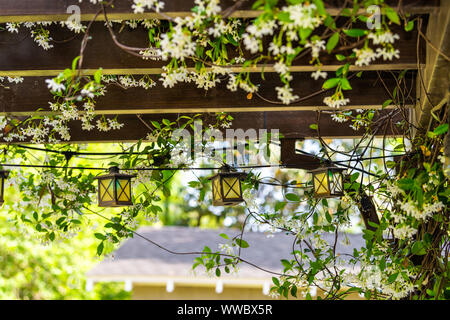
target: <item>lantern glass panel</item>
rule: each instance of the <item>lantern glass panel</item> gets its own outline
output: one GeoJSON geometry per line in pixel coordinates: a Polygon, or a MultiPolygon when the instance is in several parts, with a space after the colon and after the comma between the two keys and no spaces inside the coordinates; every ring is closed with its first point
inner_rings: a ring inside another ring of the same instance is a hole
{"type": "Polygon", "coordinates": [[[214,200],[219,201],[222,199],[220,183],[220,177],[218,176],[212,180],[212,184],[213,198],[214,200]]]}
{"type": "Polygon", "coordinates": [[[314,181],[315,193],[319,195],[327,194],[329,193],[328,178],[327,173],[325,172],[321,173],[317,173],[313,175],[314,177],[314,181]]]}
{"type": "Polygon", "coordinates": [[[336,171],[333,175],[332,185],[331,192],[333,194],[339,194],[343,192],[343,187],[342,189],[343,183],[343,177],[341,173],[342,172],[336,171]]]}
{"type": "Polygon", "coordinates": [[[103,202],[114,201],[114,190],[113,179],[111,178],[109,179],[99,179],[99,191],[100,201],[103,202]]]}
{"type": "Polygon", "coordinates": [[[122,179],[118,178],[120,179],[116,179],[116,185],[117,199],[118,201],[129,202],[131,201],[131,184],[129,179],[122,179]]]}
{"type": "Polygon", "coordinates": [[[237,199],[241,198],[241,194],[240,181],[239,177],[224,177],[222,181],[223,191],[223,197],[226,199],[237,199]]]}

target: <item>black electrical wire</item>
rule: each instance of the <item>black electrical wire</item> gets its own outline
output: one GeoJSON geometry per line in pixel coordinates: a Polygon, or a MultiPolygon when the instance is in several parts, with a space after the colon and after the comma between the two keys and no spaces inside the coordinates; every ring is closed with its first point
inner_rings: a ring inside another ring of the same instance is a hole
{"type": "MultiPolygon", "coordinates": [[[[125,154],[142,155],[148,154],[150,153],[136,152],[85,152],[57,150],[52,149],[33,147],[19,144],[15,145],[21,148],[45,152],[55,153],[73,156],[76,155],[88,155],[92,156],[99,155],[127,155],[125,154]]],[[[378,159],[382,159],[391,157],[396,156],[401,156],[405,154],[399,154],[401,155],[396,155],[362,158],[332,161],[335,163],[340,163],[345,162],[360,161],[378,159]]],[[[325,160],[325,159],[299,149],[295,149],[295,151],[305,155],[311,156],[321,160],[325,160]]],[[[224,150],[228,150],[231,148],[224,147],[222,148],[216,148],[212,151],[224,150]]],[[[275,145],[279,146],[281,145],[276,143],[270,142],[275,145]]],[[[237,149],[236,145],[233,149],[237,149]]]]}
{"type": "MultiPolygon", "coordinates": [[[[141,152],[88,152],[66,151],[43,148],[21,145],[19,143],[18,147],[31,150],[61,154],[65,155],[68,160],[73,156],[78,155],[105,155],[146,154],[141,152]]],[[[361,172],[379,178],[380,176],[369,172],[365,170],[347,165],[342,163],[348,162],[387,158],[395,156],[401,156],[402,154],[398,155],[394,155],[352,159],[331,161],[332,164],[338,164],[343,167],[361,172]]],[[[108,170],[108,168],[78,167],[52,166],[40,165],[21,165],[5,164],[2,166],[21,167],[48,168],[84,170],[96,170],[101,171],[108,170]]],[[[167,168],[151,167],[149,168],[133,168],[121,169],[124,170],[157,170],[162,171],[185,170],[219,170],[220,168],[213,167],[195,168],[189,168],[185,167],[177,168],[167,168]]],[[[251,166],[239,167],[242,169],[250,169],[276,167],[283,168],[289,168],[289,165],[261,165],[259,166],[251,166]]],[[[296,148],[295,151],[305,155],[307,155],[322,161],[331,162],[328,160],[323,158],[296,148]]],[[[213,149],[215,150],[226,150],[230,148],[223,148],[213,149]]],[[[279,146],[281,145],[271,141],[269,143],[279,146]]]]}
{"type": "MultiPolygon", "coordinates": [[[[83,152],[66,150],[57,150],[45,148],[40,148],[18,144],[14,146],[16,146],[21,148],[26,149],[44,152],[54,153],[72,156],[82,155],[97,156],[95,155],[104,156],[125,155],[129,154],[136,155],[146,155],[151,153],[139,152],[83,152]]],[[[212,151],[217,151],[221,150],[223,151],[231,149],[232,148],[225,147],[221,148],[213,148],[212,151]]],[[[237,149],[236,145],[233,149],[237,149]]]]}
{"type": "MultiPolygon", "coordinates": [[[[0,167],[14,167],[37,168],[62,169],[86,170],[90,170],[103,171],[109,170],[109,168],[99,167],[93,167],[71,166],[66,166],[44,165],[20,164],[0,164],[0,167]]],[[[132,170],[141,171],[175,171],[180,170],[184,171],[193,170],[219,170],[223,167],[177,167],[173,168],[151,167],[145,167],[143,168],[121,168],[120,170],[124,170],[134,171],[132,170]]],[[[248,169],[271,168],[275,167],[279,168],[284,166],[278,165],[270,164],[272,165],[255,165],[236,167],[242,169],[248,169]]]]}

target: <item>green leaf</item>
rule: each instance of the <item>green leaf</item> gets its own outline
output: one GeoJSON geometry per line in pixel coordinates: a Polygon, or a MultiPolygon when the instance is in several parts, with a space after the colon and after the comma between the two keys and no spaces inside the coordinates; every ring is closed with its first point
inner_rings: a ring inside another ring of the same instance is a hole
{"type": "Polygon", "coordinates": [[[291,288],[291,292],[290,292],[292,296],[293,296],[297,298],[297,288],[294,284],[291,288]]]}
{"type": "Polygon", "coordinates": [[[104,248],[104,242],[102,241],[97,247],[97,254],[99,257],[102,253],[104,248]]]}
{"type": "Polygon", "coordinates": [[[80,58],[80,56],[77,56],[77,57],[73,59],[72,64],[72,70],[76,70],[77,65],[78,61],[80,58]]]}
{"type": "Polygon", "coordinates": [[[215,272],[217,277],[220,277],[221,276],[221,272],[219,268],[218,269],[217,267],[215,272]]]}
{"type": "Polygon", "coordinates": [[[287,193],[285,196],[286,199],[290,201],[297,202],[301,201],[300,200],[300,198],[297,194],[291,193],[287,193]]]}
{"type": "Polygon", "coordinates": [[[367,32],[367,30],[359,29],[354,28],[356,29],[343,30],[343,32],[347,35],[351,37],[359,37],[364,36],[367,32]]]}
{"type": "Polygon", "coordinates": [[[211,249],[207,246],[205,246],[203,250],[204,253],[211,253],[211,249]]]}
{"type": "Polygon", "coordinates": [[[280,286],[280,284],[278,278],[274,277],[272,277],[272,280],[274,284],[278,287],[280,286]]]}
{"type": "Polygon", "coordinates": [[[411,253],[415,255],[422,255],[426,254],[426,250],[424,245],[422,241],[416,241],[411,248],[411,253]]]}
{"type": "Polygon", "coordinates": [[[100,233],[95,233],[94,235],[97,239],[102,240],[106,240],[106,236],[100,233]]]}
{"type": "Polygon", "coordinates": [[[330,89],[337,86],[337,84],[342,80],[339,78],[331,78],[324,82],[324,83],[322,87],[324,89],[330,89]]]}
{"type": "Polygon", "coordinates": [[[332,53],[330,52],[335,48],[338,43],[339,39],[339,34],[340,33],[336,32],[329,38],[326,45],[326,50],[327,48],[328,53],[332,53]]]}
{"type": "Polygon", "coordinates": [[[409,178],[404,178],[397,181],[397,183],[398,187],[406,191],[411,190],[414,186],[414,180],[409,178]]]}
{"type": "Polygon", "coordinates": [[[395,273],[389,276],[388,279],[388,283],[390,284],[394,282],[397,278],[399,274],[398,272],[396,273],[395,273]]]}
{"type": "Polygon", "coordinates": [[[388,5],[385,9],[386,16],[387,16],[389,20],[396,24],[400,25],[400,20],[398,15],[396,11],[390,7],[388,5]]]}
{"type": "Polygon", "coordinates": [[[236,244],[242,248],[248,248],[249,246],[249,245],[245,240],[238,238],[234,241],[236,241],[236,244]]]}
{"type": "Polygon", "coordinates": [[[313,0],[314,3],[316,7],[319,14],[324,16],[327,15],[324,4],[322,0],[313,0]]]}
{"type": "Polygon", "coordinates": [[[409,32],[410,31],[414,28],[414,20],[411,20],[410,22],[409,20],[405,27],[405,31],[409,32]]]}
{"type": "Polygon", "coordinates": [[[336,58],[338,61],[342,61],[346,59],[346,57],[345,56],[340,54],[336,54],[336,58]]]}
{"type": "Polygon", "coordinates": [[[307,39],[312,32],[312,29],[310,28],[300,28],[299,33],[300,37],[302,41],[307,39]]]}
{"type": "Polygon", "coordinates": [[[332,220],[332,218],[328,211],[325,211],[325,215],[327,222],[331,224],[332,220]]]}
{"type": "Polygon", "coordinates": [[[316,124],[310,124],[309,128],[314,130],[318,130],[318,125],[316,124]]]}
{"type": "Polygon", "coordinates": [[[285,207],[287,203],[283,201],[278,201],[275,205],[274,209],[276,213],[277,212],[281,210],[285,207]]]}
{"type": "Polygon", "coordinates": [[[288,12],[283,11],[279,12],[277,17],[279,21],[288,22],[292,22],[294,21],[290,19],[290,15],[289,12],[288,12]]]}
{"type": "Polygon", "coordinates": [[[161,127],[159,123],[160,122],[155,121],[151,121],[152,125],[158,129],[161,129],[161,127]]]}
{"type": "Polygon", "coordinates": [[[230,238],[224,233],[222,233],[218,236],[222,236],[221,237],[228,240],[230,238]]]}
{"type": "Polygon", "coordinates": [[[347,78],[342,78],[341,81],[341,86],[343,90],[352,90],[352,88],[347,78]]]}
{"type": "Polygon", "coordinates": [[[94,74],[94,79],[96,83],[100,84],[102,75],[102,68],[99,68],[94,74]]]}
{"type": "Polygon", "coordinates": [[[450,124],[447,123],[443,124],[434,129],[433,133],[436,135],[440,135],[445,133],[448,132],[449,125],[450,124]]]}
{"type": "Polygon", "coordinates": [[[389,99],[387,100],[382,104],[382,108],[384,108],[391,104],[393,102],[391,101],[393,100],[389,99]]]}

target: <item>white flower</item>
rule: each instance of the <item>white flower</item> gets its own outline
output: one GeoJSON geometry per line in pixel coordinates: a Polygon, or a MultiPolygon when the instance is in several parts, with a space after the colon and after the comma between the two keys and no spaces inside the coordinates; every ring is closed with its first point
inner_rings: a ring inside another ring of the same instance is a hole
{"type": "Polygon", "coordinates": [[[13,33],[18,33],[19,30],[18,29],[20,25],[20,23],[6,23],[6,28],[8,32],[13,33]]]}
{"type": "Polygon", "coordinates": [[[347,105],[350,101],[348,98],[341,98],[333,96],[329,96],[324,98],[323,101],[327,106],[334,108],[339,108],[339,107],[347,105]]]}
{"type": "Polygon", "coordinates": [[[95,96],[93,91],[91,87],[87,88],[83,88],[80,93],[82,96],[86,96],[90,98],[94,98],[95,96]]]}
{"type": "Polygon", "coordinates": [[[394,34],[389,31],[383,31],[385,32],[369,33],[367,38],[372,39],[374,45],[376,45],[388,43],[392,44],[393,43],[400,38],[398,34],[394,34]]]}
{"type": "Polygon", "coordinates": [[[273,42],[272,41],[269,45],[268,51],[272,53],[273,56],[275,56],[279,54],[280,52],[280,47],[276,44],[273,42]]]}
{"type": "Polygon", "coordinates": [[[176,24],[171,33],[166,33],[162,34],[160,44],[162,59],[166,60],[170,57],[172,57],[182,61],[184,61],[185,57],[191,56],[195,55],[196,44],[192,40],[190,32],[182,27],[183,21],[180,17],[175,19],[176,24]]]}
{"type": "Polygon", "coordinates": [[[273,31],[276,26],[276,21],[274,20],[270,20],[264,21],[266,20],[262,20],[257,23],[259,24],[252,24],[247,27],[246,31],[250,34],[257,38],[261,38],[262,36],[271,35],[273,34],[273,31]]]}
{"type": "Polygon", "coordinates": [[[87,27],[76,21],[72,20],[67,20],[65,21],[61,21],[61,25],[64,26],[65,26],[70,30],[76,33],[84,32],[87,27]]]}
{"type": "Polygon", "coordinates": [[[285,65],[282,61],[279,61],[275,63],[273,67],[276,72],[282,75],[286,75],[289,71],[289,67],[285,65]]]}
{"type": "Polygon", "coordinates": [[[394,236],[398,239],[404,240],[405,239],[409,239],[413,237],[417,232],[417,229],[414,228],[408,225],[398,225],[394,227],[393,232],[394,236]]]}
{"type": "Polygon", "coordinates": [[[348,121],[348,117],[344,114],[340,113],[335,113],[331,114],[332,121],[333,120],[340,123],[348,121]]]}
{"type": "Polygon", "coordinates": [[[288,12],[290,19],[294,21],[292,23],[280,21],[280,23],[289,28],[294,29],[298,29],[302,28],[307,29],[314,29],[322,23],[321,18],[316,15],[317,7],[313,4],[298,4],[282,8],[282,12],[288,12]]]}
{"type": "Polygon", "coordinates": [[[400,58],[399,51],[398,49],[392,49],[394,48],[388,49],[384,47],[382,48],[377,48],[376,53],[377,51],[376,55],[378,58],[382,56],[384,61],[386,60],[390,60],[391,61],[394,57],[398,59],[400,58]]]}
{"type": "Polygon", "coordinates": [[[299,96],[297,95],[293,95],[292,92],[294,90],[287,85],[283,86],[285,87],[276,87],[277,95],[278,99],[282,101],[285,104],[289,104],[293,101],[299,98],[299,96]]]}
{"type": "Polygon", "coordinates": [[[322,72],[321,70],[317,70],[317,71],[311,73],[311,77],[315,79],[316,80],[318,80],[320,78],[326,79],[327,77],[327,72],[322,72]]]}
{"type": "Polygon", "coordinates": [[[49,31],[44,29],[40,29],[37,31],[31,31],[32,36],[34,41],[45,50],[47,50],[54,47],[53,46],[53,45],[49,43],[52,39],[49,35],[49,31]]]}
{"type": "Polygon", "coordinates": [[[370,48],[364,48],[360,49],[353,49],[353,52],[355,52],[357,59],[355,63],[355,65],[360,66],[368,65],[377,58],[377,54],[370,48]]]}
{"type": "Polygon", "coordinates": [[[62,91],[66,89],[63,83],[58,83],[53,79],[46,79],[45,82],[46,82],[48,87],[51,91],[58,92],[62,91]]]}
{"type": "Polygon", "coordinates": [[[119,123],[116,119],[108,119],[110,118],[107,119],[108,123],[110,129],[117,130],[123,127],[124,125],[123,123],[119,123]]]}
{"type": "Polygon", "coordinates": [[[105,132],[110,130],[110,129],[107,122],[105,121],[103,121],[99,119],[98,121],[97,119],[96,125],[98,130],[101,131],[105,131],[105,132]]]}
{"type": "Polygon", "coordinates": [[[313,58],[318,58],[321,50],[325,50],[326,49],[324,40],[314,40],[311,44],[311,42],[306,43],[305,48],[311,48],[311,54],[313,58]]]}
{"type": "Polygon", "coordinates": [[[236,91],[238,86],[237,80],[235,75],[230,73],[229,78],[227,85],[227,89],[229,89],[231,91],[236,91]]]}
{"type": "Polygon", "coordinates": [[[133,4],[132,7],[133,11],[135,14],[144,13],[145,9],[153,10],[157,12],[160,12],[164,7],[164,3],[160,1],[156,0],[133,0],[133,4]]]}
{"type": "Polygon", "coordinates": [[[257,53],[259,49],[259,42],[258,40],[247,33],[245,33],[242,38],[243,38],[244,44],[246,49],[252,53],[257,53]]]}
{"type": "Polygon", "coordinates": [[[24,80],[24,78],[19,76],[8,76],[7,79],[9,83],[17,83],[15,84],[22,83],[24,80]]]}

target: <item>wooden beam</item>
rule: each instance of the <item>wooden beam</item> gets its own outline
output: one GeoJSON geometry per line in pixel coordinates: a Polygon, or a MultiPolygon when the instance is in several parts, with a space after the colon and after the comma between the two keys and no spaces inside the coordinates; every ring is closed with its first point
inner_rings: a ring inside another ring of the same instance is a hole
{"type": "Polygon", "coordinates": [[[417,87],[418,102],[416,106],[415,119],[418,127],[426,131],[430,122],[432,109],[439,106],[448,105],[449,98],[450,78],[450,61],[448,60],[450,49],[450,0],[442,0],[440,8],[438,12],[431,15],[430,16],[425,36],[420,38],[421,43],[426,43],[426,57],[425,64],[421,65],[420,72],[418,72],[417,87]],[[446,57],[441,54],[442,52],[446,57]]]}
{"type": "MultiPolygon", "coordinates": [[[[28,29],[22,27],[18,33],[0,32],[0,76],[45,76],[49,77],[56,76],[63,70],[70,67],[74,58],[79,56],[82,38],[82,34],[75,35],[69,30],[58,25],[52,25],[48,27],[53,40],[54,47],[46,51],[35,43],[31,37],[28,29]]],[[[92,40],[87,43],[83,59],[83,73],[91,74],[100,67],[104,69],[104,74],[162,74],[162,67],[167,64],[167,61],[144,60],[125,52],[115,45],[108,31],[103,22],[96,22],[91,27],[90,33],[92,40]]],[[[392,31],[400,35],[400,39],[396,42],[396,46],[400,51],[400,58],[392,61],[385,61],[379,59],[369,66],[361,67],[352,66],[351,70],[357,71],[362,70],[394,70],[417,69],[416,41],[417,37],[417,30],[409,32],[404,31],[402,27],[392,26],[392,31]]],[[[121,26],[115,23],[114,29],[120,42],[133,47],[147,47],[148,31],[142,26],[132,30],[127,27],[119,33],[121,26]]],[[[310,64],[310,53],[296,59],[291,69],[294,72],[310,72],[318,70],[310,64]]],[[[334,55],[322,55],[321,60],[324,71],[334,71],[344,64],[343,60],[338,62],[334,55]]],[[[259,66],[247,69],[251,72],[274,71],[271,66],[259,65],[259,66]]],[[[244,69],[240,67],[233,67],[232,72],[239,72],[244,69]]],[[[193,68],[195,64],[189,60],[189,66],[193,68]]],[[[237,54],[230,49],[229,56],[237,54]]]]}
{"type": "MultiPolygon", "coordinates": [[[[197,88],[194,84],[186,83],[178,84],[173,88],[165,88],[159,83],[156,87],[146,90],[139,88],[124,89],[113,85],[107,87],[107,94],[97,99],[96,112],[104,114],[141,114],[164,113],[233,112],[281,111],[318,110],[332,110],[323,103],[324,97],[329,96],[330,92],[318,92],[321,83],[313,80],[308,73],[294,73],[291,85],[295,93],[301,97],[309,97],[308,99],[287,105],[283,105],[277,98],[275,87],[282,85],[278,75],[273,73],[267,73],[262,81],[261,75],[254,73],[251,78],[253,83],[260,85],[259,90],[263,99],[254,94],[249,100],[247,93],[242,90],[231,92],[226,87],[226,81],[207,91],[197,88]]],[[[49,103],[54,100],[45,83],[46,77],[26,77],[22,83],[16,84],[8,84],[9,89],[0,88],[0,114],[22,115],[38,111],[50,112],[49,103]]],[[[364,72],[361,78],[355,77],[349,81],[354,89],[345,92],[345,96],[351,100],[346,109],[356,109],[379,108],[390,97],[379,80],[376,72],[364,72]]],[[[395,78],[389,73],[381,73],[384,82],[389,89],[395,87],[395,78]]],[[[415,72],[411,71],[405,74],[408,83],[414,86],[415,72]]],[[[411,100],[406,103],[414,104],[415,95],[412,91],[411,100]]]]}
{"type": "MultiPolygon", "coordinates": [[[[286,138],[296,139],[311,138],[317,137],[317,131],[310,128],[310,124],[317,123],[317,113],[313,111],[273,111],[269,112],[255,112],[229,113],[235,118],[232,122],[231,129],[241,129],[245,131],[249,129],[255,129],[258,134],[260,129],[273,130],[278,130],[286,138]]],[[[126,114],[118,116],[118,121],[125,124],[122,129],[105,132],[101,132],[95,129],[91,131],[86,131],[82,130],[80,121],[73,121],[70,125],[71,143],[96,142],[130,142],[145,138],[149,132],[147,125],[151,127],[150,121],[160,121],[164,118],[174,122],[180,115],[187,115],[192,116],[195,114],[150,114],[140,115],[141,120],[135,115],[126,114]]],[[[365,132],[361,129],[356,131],[349,127],[349,123],[339,123],[332,120],[330,113],[322,113],[320,117],[319,125],[322,138],[356,138],[361,136],[365,132]]],[[[386,132],[377,131],[376,136],[401,136],[403,132],[394,125],[389,125],[386,132]]],[[[201,117],[203,128],[208,127],[208,125],[215,122],[215,114],[203,113],[201,117]]],[[[379,110],[373,120],[390,118],[389,116],[394,110],[379,110]]],[[[392,118],[392,124],[401,120],[401,115],[397,112],[392,118]]],[[[225,138],[226,134],[226,129],[221,129],[225,138]]],[[[19,141],[15,141],[15,143],[24,143],[19,141]]]]}
{"type": "MultiPolygon", "coordinates": [[[[100,7],[92,4],[87,1],[81,3],[77,0],[2,0],[0,3],[0,23],[9,22],[40,21],[62,21],[67,19],[72,14],[67,12],[67,8],[71,5],[76,5],[80,7],[81,11],[81,20],[86,21],[91,20],[100,7]]],[[[114,8],[108,8],[110,19],[119,20],[142,19],[165,19],[160,14],[153,12],[148,12],[141,14],[134,14],[131,8],[132,4],[132,0],[122,0],[114,2],[114,8]]],[[[194,0],[165,0],[164,15],[171,17],[183,17],[191,14],[191,10],[194,6],[194,0]]],[[[436,9],[437,0],[403,0],[403,8],[407,13],[414,14],[424,14],[429,13],[436,9]]],[[[253,1],[244,1],[238,9],[232,13],[231,17],[246,18],[251,18],[256,17],[262,12],[251,9],[253,1]]],[[[332,15],[337,15],[342,9],[333,1],[325,1],[328,12],[332,15]]],[[[236,1],[230,0],[222,0],[220,3],[222,9],[224,10],[234,5],[236,1]]],[[[399,1],[386,1],[396,10],[399,1]]],[[[103,16],[99,16],[97,20],[104,20],[103,16]]],[[[360,13],[365,13],[361,8],[360,13]]]]}

